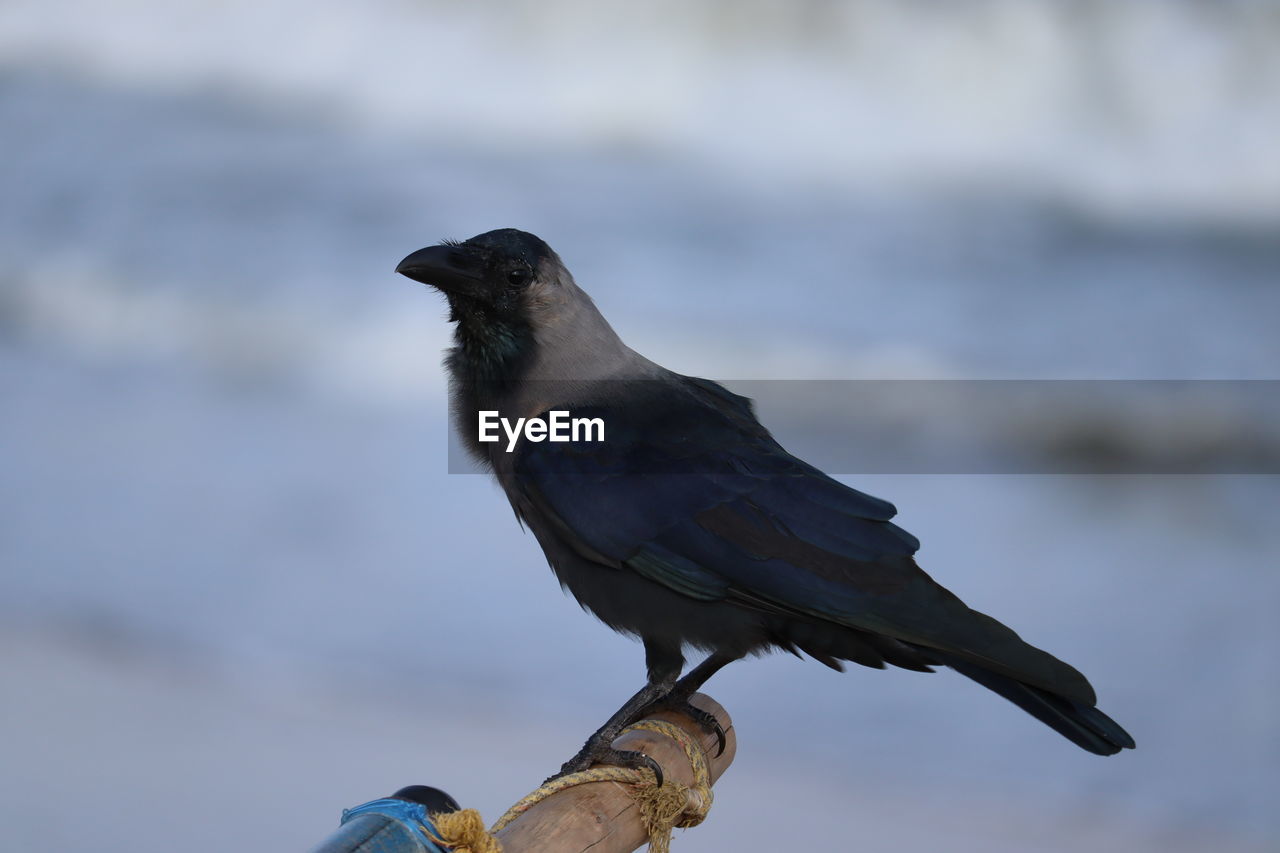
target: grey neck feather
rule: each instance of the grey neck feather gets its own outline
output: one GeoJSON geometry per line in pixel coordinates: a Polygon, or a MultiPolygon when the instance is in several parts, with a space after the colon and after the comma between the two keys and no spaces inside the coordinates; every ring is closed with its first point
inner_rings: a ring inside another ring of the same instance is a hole
{"type": "Polygon", "coordinates": [[[536,414],[551,407],[596,402],[607,395],[612,381],[657,378],[665,372],[663,368],[626,346],[589,297],[566,273],[562,279],[556,300],[534,309],[538,313],[532,325],[535,344],[528,368],[510,401],[512,408],[524,416],[536,414]]]}

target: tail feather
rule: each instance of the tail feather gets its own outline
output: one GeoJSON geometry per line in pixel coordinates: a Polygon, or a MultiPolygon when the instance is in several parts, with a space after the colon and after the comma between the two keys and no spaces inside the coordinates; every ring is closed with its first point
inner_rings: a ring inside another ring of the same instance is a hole
{"type": "Polygon", "coordinates": [[[1028,685],[1006,676],[993,673],[976,665],[948,657],[944,663],[953,669],[1007,699],[1087,751],[1100,755],[1112,755],[1122,750],[1135,748],[1135,741],[1120,725],[1095,707],[1078,703],[1053,694],[1040,688],[1028,685]]]}

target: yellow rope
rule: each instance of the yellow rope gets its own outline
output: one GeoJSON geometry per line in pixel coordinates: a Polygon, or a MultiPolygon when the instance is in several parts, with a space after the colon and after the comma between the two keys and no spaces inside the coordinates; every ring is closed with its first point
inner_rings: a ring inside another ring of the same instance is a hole
{"type": "Polygon", "coordinates": [[[680,727],[662,720],[646,719],[628,727],[622,731],[643,730],[656,732],[670,738],[681,746],[693,770],[694,781],[691,787],[669,779],[659,788],[652,771],[603,766],[553,779],[519,800],[486,832],[477,811],[470,809],[431,816],[440,837],[429,834],[433,841],[458,853],[501,853],[502,847],[495,835],[539,802],[570,787],[593,782],[611,781],[624,784],[637,804],[643,824],[648,834],[650,853],[669,853],[672,829],[696,826],[705,818],[712,804],[711,782],[705,754],[700,746],[680,727]]]}
{"type": "Polygon", "coordinates": [[[603,766],[565,775],[549,781],[514,804],[496,821],[490,831],[496,834],[535,805],[547,798],[566,789],[586,783],[611,781],[636,786],[644,784],[654,785],[655,780],[651,771],[646,772],[632,769],[612,766],[603,766]]]}
{"type": "Polygon", "coordinates": [[[464,809],[459,811],[433,814],[429,817],[439,833],[439,838],[424,827],[428,836],[437,845],[448,848],[456,853],[502,853],[502,845],[493,835],[487,832],[479,812],[473,809],[464,809]]]}

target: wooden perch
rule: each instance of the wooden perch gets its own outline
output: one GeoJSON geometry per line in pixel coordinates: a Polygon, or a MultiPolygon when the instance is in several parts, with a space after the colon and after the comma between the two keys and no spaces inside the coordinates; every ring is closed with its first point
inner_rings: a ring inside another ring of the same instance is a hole
{"type": "MultiPolygon", "coordinates": [[[[631,853],[649,840],[637,803],[624,783],[601,781],[579,785],[559,792],[536,804],[497,833],[505,853],[580,853],[589,849],[593,853],[631,853]]],[[[691,698],[692,704],[715,715],[725,732],[726,742],[724,752],[716,757],[717,740],[685,715],[666,711],[654,714],[648,719],[665,720],[687,732],[702,749],[706,757],[710,779],[713,784],[732,762],[736,752],[736,737],[731,720],[725,709],[708,696],[698,693],[691,698]]],[[[682,748],[671,738],[657,732],[640,730],[625,733],[612,743],[616,749],[641,751],[651,756],[661,765],[668,780],[691,786],[694,781],[693,769],[682,748]]],[[[697,797],[696,792],[690,791],[688,797],[697,797]]],[[[691,803],[695,812],[700,803],[691,803]]]]}

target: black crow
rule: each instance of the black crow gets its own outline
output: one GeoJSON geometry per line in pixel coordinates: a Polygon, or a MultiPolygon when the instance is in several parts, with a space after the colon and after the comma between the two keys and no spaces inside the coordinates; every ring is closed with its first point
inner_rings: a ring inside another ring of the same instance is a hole
{"type": "Polygon", "coordinates": [[[1105,756],[1135,745],[1124,729],[1096,708],[1095,692],[1081,672],[1025,642],[1005,625],[970,608],[916,566],[917,538],[892,523],[894,505],[843,485],[785,451],[755,418],[750,401],[713,382],[668,371],[625,346],[546,242],[526,232],[504,229],[419,250],[405,258],[395,271],[444,291],[449,303],[455,343],[446,358],[455,424],[470,452],[494,473],[520,521],[533,532],[563,587],[604,623],[643,641],[649,680],[560,770],[567,774],[597,762],[651,767],[645,756],[611,750],[611,743],[624,726],[659,707],[689,708],[687,698],[718,670],[738,658],[775,649],[804,653],[837,670],[843,660],[881,669],[887,664],[922,672],[946,665],[1006,698],[1088,751],[1105,756]],[[480,441],[480,413],[498,412],[512,423],[558,410],[603,421],[605,441],[506,440],[480,441]],[[704,651],[706,658],[681,678],[687,647],[704,651]]]}

